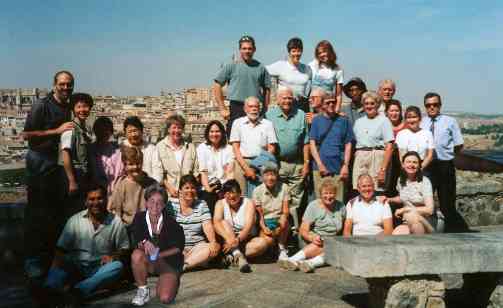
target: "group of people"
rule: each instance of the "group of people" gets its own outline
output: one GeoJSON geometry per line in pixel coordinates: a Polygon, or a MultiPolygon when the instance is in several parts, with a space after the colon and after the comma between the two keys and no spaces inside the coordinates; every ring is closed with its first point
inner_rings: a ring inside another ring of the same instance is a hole
{"type": "Polygon", "coordinates": [[[159,275],[156,293],[164,304],[172,302],[177,294],[182,273],[221,260],[223,264],[237,266],[241,272],[251,272],[250,262],[266,253],[275,256],[283,269],[311,272],[324,264],[324,238],[338,235],[348,236],[434,233],[442,231],[444,219],[447,231],[457,231],[462,223],[455,207],[455,182],[454,155],[462,149],[463,140],[456,120],[439,112],[443,103],[437,93],[427,93],[424,98],[425,119],[417,106],[409,106],[403,113],[401,103],[393,98],[397,88],[393,80],[382,80],[377,92],[367,90],[366,84],[358,77],[345,82],[333,45],[323,40],[315,47],[315,59],[308,66],[300,62],[304,44],[298,37],[287,42],[288,59],[265,66],[253,58],[256,47],[253,37],[243,36],[239,41],[240,60],[223,67],[214,80],[214,95],[227,126],[217,120],[209,122],[204,132],[205,141],[197,146],[184,136],[185,118],[176,114],[167,118],[165,137],[154,145],[144,140],[142,120],[134,116],[126,118],[123,127],[124,141],[118,144],[110,140],[115,131],[111,119],[100,116],[90,128],[88,119],[93,106],[93,98],[87,93],[73,93],[74,77],[69,71],[55,73],[52,93],[33,105],[22,136],[30,142],[27,156],[28,196],[25,218],[26,249],[25,272],[32,283],[45,289],[64,291],[73,301],[91,297],[98,289],[118,283],[129,266],[138,288],[132,303],[140,307],[152,297],[146,281],[149,274],[159,275]],[[278,77],[277,106],[269,106],[271,76],[278,77]],[[292,255],[288,250],[288,239],[297,236],[302,240],[301,249],[292,255]],[[433,194],[437,190],[441,211],[435,208],[433,194]],[[224,105],[224,85],[230,105],[224,105]],[[352,100],[342,103],[342,93],[352,100]]]}

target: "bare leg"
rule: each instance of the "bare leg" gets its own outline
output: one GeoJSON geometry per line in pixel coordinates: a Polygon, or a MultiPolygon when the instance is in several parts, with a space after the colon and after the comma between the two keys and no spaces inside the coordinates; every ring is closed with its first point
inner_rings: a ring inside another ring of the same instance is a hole
{"type": "Polygon", "coordinates": [[[285,247],[286,247],[288,238],[289,230],[289,224],[287,221],[285,225],[279,232],[278,239],[279,240],[277,241],[285,247]]]}
{"type": "Polygon", "coordinates": [[[168,272],[160,275],[158,281],[157,290],[160,301],[164,304],[170,304],[175,298],[177,294],[179,287],[179,274],[175,272],[168,272]]]}
{"type": "Polygon", "coordinates": [[[256,257],[261,255],[265,253],[265,252],[268,248],[274,245],[274,240],[270,237],[255,237],[246,244],[245,251],[245,256],[248,257],[256,257]]]}
{"type": "Polygon", "coordinates": [[[144,252],[143,251],[139,249],[135,249],[132,254],[131,257],[131,263],[133,274],[133,275],[138,286],[143,286],[147,284],[147,280],[148,272],[147,270],[148,262],[144,252]]]}
{"type": "Polygon", "coordinates": [[[422,223],[421,224],[421,219],[420,215],[416,212],[412,212],[410,213],[405,213],[404,215],[404,219],[406,220],[410,230],[411,234],[423,234],[425,233],[425,229],[422,223]]]}
{"type": "Polygon", "coordinates": [[[311,243],[306,246],[303,249],[306,259],[314,258],[315,257],[323,253],[324,250],[322,246],[318,246],[312,243],[311,243]]]}
{"type": "Polygon", "coordinates": [[[185,262],[187,265],[186,269],[190,269],[195,268],[195,267],[204,265],[210,260],[210,256],[209,243],[203,242],[196,244],[192,249],[188,255],[184,253],[185,255],[185,262]]]}
{"type": "Polygon", "coordinates": [[[226,243],[229,243],[233,241],[236,237],[233,228],[227,221],[223,220],[219,223],[214,224],[215,232],[219,235],[224,239],[226,243]]]}
{"type": "Polygon", "coordinates": [[[392,235],[409,235],[411,233],[408,225],[402,224],[398,226],[393,230],[392,235]]]}

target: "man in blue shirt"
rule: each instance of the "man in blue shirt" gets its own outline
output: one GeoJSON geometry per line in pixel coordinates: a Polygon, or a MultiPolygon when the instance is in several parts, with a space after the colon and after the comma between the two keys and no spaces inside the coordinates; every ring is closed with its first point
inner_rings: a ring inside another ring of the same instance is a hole
{"type": "Polygon", "coordinates": [[[467,224],[456,210],[456,178],[454,161],[455,155],[461,151],[463,147],[463,138],[459,127],[455,119],[446,115],[440,113],[442,103],[440,95],[436,93],[430,92],[425,95],[424,100],[424,104],[428,116],[423,118],[421,125],[422,129],[430,130],[433,135],[435,144],[434,159],[425,172],[430,179],[434,188],[437,192],[441,211],[445,217],[446,231],[462,231],[467,229],[467,224]]]}
{"type": "Polygon", "coordinates": [[[341,116],[335,111],[335,106],[336,102],[335,98],[331,97],[324,100],[322,106],[322,114],[314,118],[312,124],[309,136],[310,138],[310,148],[311,154],[315,162],[313,165],[314,186],[317,197],[321,197],[319,190],[322,178],[328,177],[332,177],[338,185],[337,190],[337,200],[343,201],[344,189],[344,181],[348,180],[349,172],[349,164],[351,156],[352,140],[354,139],[352,126],[347,117],[341,116]]]}

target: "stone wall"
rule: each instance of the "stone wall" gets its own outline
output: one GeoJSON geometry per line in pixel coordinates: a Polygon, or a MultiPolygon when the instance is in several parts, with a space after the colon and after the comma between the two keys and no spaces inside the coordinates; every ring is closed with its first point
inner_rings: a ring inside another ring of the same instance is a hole
{"type": "Polygon", "coordinates": [[[462,215],[469,226],[478,226],[503,225],[503,174],[492,174],[457,170],[457,200],[456,202],[458,211],[462,215]]]}

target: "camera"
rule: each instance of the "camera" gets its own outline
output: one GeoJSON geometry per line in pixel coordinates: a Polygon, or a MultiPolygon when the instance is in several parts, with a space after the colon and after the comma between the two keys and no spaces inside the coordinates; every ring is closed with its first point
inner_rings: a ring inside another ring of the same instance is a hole
{"type": "Polygon", "coordinates": [[[215,192],[217,192],[221,190],[222,188],[222,184],[220,180],[216,178],[212,178],[208,183],[210,187],[215,187],[214,193],[215,192]]]}

